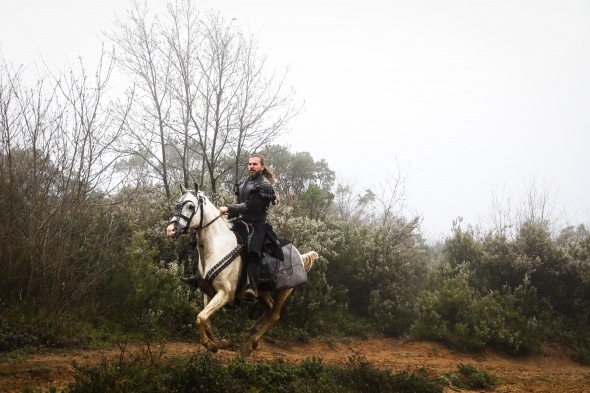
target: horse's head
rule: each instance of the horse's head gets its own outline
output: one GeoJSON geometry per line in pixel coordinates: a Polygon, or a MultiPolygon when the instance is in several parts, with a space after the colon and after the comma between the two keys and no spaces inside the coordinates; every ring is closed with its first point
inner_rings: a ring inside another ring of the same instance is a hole
{"type": "Polygon", "coordinates": [[[195,183],[195,190],[187,190],[181,185],[181,190],[183,194],[176,204],[175,209],[175,213],[169,222],[167,229],[167,236],[173,240],[177,240],[179,236],[190,228],[193,228],[202,225],[203,213],[202,211],[205,199],[204,195],[198,192],[198,188],[195,183]],[[200,218],[196,218],[196,215],[199,210],[201,211],[200,218]]]}

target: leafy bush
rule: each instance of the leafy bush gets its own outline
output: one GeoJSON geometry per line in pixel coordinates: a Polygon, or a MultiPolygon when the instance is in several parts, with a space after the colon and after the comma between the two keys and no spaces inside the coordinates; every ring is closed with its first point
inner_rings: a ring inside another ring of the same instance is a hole
{"type": "Polygon", "coordinates": [[[497,378],[493,375],[483,370],[480,370],[473,366],[460,363],[458,366],[458,372],[448,372],[440,376],[439,375],[439,380],[456,390],[457,387],[478,390],[483,389],[488,390],[492,389],[496,386],[497,378]]]}
{"type": "Polygon", "coordinates": [[[192,334],[196,315],[198,294],[191,292],[190,288],[179,281],[178,277],[183,274],[181,266],[173,260],[169,264],[159,260],[160,253],[157,243],[150,240],[155,231],[161,232],[160,224],[155,224],[151,229],[134,231],[126,247],[124,257],[110,275],[101,278],[99,288],[101,294],[96,303],[96,313],[119,325],[126,331],[133,331],[138,334],[157,336],[183,335],[192,334]]]}
{"type": "Polygon", "coordinates": [[[585,344],[587,345],[581,345],[575,349],[575,351],[572,357],[574,361],[582,365],[589,366],[590,364],[590,343],[585,344]]]}
{"type": "Polygon", "coordinates": [[[483,370],[480,370],[473,366],[460,363],[458,367],[459,374],[462,378],[463,382],[463,386],[470,389],[492,389],[495,385],[496,381],[496,377],[490,374],[483,370]]]}
{"type": "Polygon", "coordinates": [[[425,339],[441,341],[457,348],[469,350],[480,349],[488,345],[514,353],[537,351],[541,341],[536,315],[529,316],[523,310],[535,309],[531,304],[536,305],[536,292],[526,282],[513,292],[506,288],[503,292],[493,291],[483,295],[469,285],[469,277],[472,273],[463,266],[455,276],[442,279],[440,286],[423,292],[419,302],[419,315],[412,329],[417,336],[425,339]]]}
{"type": "Polygon", "coordinates": [[[279,236],[289,239],[301,253],[316,251],[320,256],[308,274],[308,281],[295,289],[285,303],[281,317],[281,324],[286,323],[306,330],[313,335],[324,333],[324,322],[325,316],[330,314],[334,307],[335,303],[332,293],[332,285],[328,282],[326,274],[329,264],[328,257],[333,251],[334,246],[341,235],[331,224],[298,216],[293,213],[293,207],[281,206],[273,209],[272,222],[279,236]]]}
{"type": "Polygon", "coordinates": [[[26,329],[21,326],[14,326],[4,319],[0,317],[0,352],[6,352],[37,343],[37,338],[26,331],[26,329]]]}
{"type": "Polygon", "coordinates": [[[300,393],[325,392],[348,393],[363,391],[381,392],[408,391],[419,393],[443,392],[439,383],[423,375],[417,375],[404,372],[397,374],[375,368],[361,354],[355,354],[344,367],[325,365],[321,358],[314,357],[303,361],[298,365],[292,365],[279,361],[264,363],[248,362],[241,358],[236,358],[225,365],[214,361],[210,353],[203,352],[188,359],[176,359],[163,363],[159,358],[137,357],[127,360],[121,358],[112,363],[104,361],[99,366],[85,367],[76,366],[75,380],[69,387],[69,393],[114,391],[121,392],[213,392],[235,393],[242,392],[271,392],[300,393]]]}
{"type": "Polygon", "coordinates": [[[416,298],[425,281],[427,273],[425,258],[417,246],[420,238],[416,232],[417,220],[410,221],[400,218],[379,226],[363,225],[356,227],[349,227],[344,223],[334,223],[342,237],[338,239],[337,249],[341,252],[327,256],[329,263],[327,274],[328,281],[335,286],[334,297],[344,310],[356,317],[365,319],[368,327],[373,326],[384,334],[396,336],[408,331],[415,316],[414,306],[416,298]]]}
{"type": "Polygon", "coordinates": [[[583,226],[565,228],[556,238],[549,230],[547,222],[525,221],[508,234],[501,232],[490,232],[480,238],[472,228],[464,230],[458,225],[453,226],[453,235],[446,240],[441,264],[430,275],[428,288],[420,294],[417,307],[418,315],[411,330],[420,337],[442,341],[463,349],[478,349],[484,346],[496,347],[511,353],[535,352],[543,341],[565,343],[575,348],[582,348],[578,357],[583,358],[583,349],[590,332],[588,328],[590,300],[590,232],[583,226]]]}

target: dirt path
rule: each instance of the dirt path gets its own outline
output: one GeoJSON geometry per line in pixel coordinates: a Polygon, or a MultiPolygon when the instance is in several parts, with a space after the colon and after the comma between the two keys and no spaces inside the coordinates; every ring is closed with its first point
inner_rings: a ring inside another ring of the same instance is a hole
{"type": "MultiPolygon", "coordinates": [[[[439,375],[447,371],[456,372],[459,363],[472,365],[502,378],[496,392],[590,392],[590,368],[575,364],[562,352],[549,348],[545,349],[538,355],[514,358],[491,351],[475,355],[468,355],[452,351],[436,343],[407,341],[391,339],[354,339],[341,341],[327,340],[313,340],[307,343],[286,344],[272,340],[264,340],[257,351],[250,357],[249,361],[268,361],[280,358],[287,362],[297,362],[313,356],[321,357],[326,364],[345,364],[349,356],[357,354],[362,355],[376,367],[389,369],[395,372],[425,369],[434,375],[439,375]]],[[[64,387],[73,380],[74,369],[71,362],[75,361],[82,365],[96,364],[105,358],[116,358],[120,353],[119,348],[105,351],[68,351],[57,353],[41,352],[0,361],[0,392],[21,392],[24,387],[48,388],[51,386],[64,387]]],[[[189,356],[202,349],[194,343],[180,342],[172,342],[164,346],[164,357],[189,356]]],[[[237,356],[235,351],[221,351],[213,356],[221,361],[237,356]]],[[[141,349],[135,346],[129,347],[130,351],[141,349]]],[[[444,392],[454,392],[449,388],[444,392]]]]}

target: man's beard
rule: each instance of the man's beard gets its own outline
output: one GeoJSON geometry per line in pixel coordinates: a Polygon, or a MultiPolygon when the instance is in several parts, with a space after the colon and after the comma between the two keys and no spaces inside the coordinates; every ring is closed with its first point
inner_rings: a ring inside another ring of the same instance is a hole
{"type": "Polygon", "coordinates": [[[262,169],[261,171],[255,172],[250,172],[250,179],[255,179],[262,175],[262,171],[263,173],[262,169]]]}

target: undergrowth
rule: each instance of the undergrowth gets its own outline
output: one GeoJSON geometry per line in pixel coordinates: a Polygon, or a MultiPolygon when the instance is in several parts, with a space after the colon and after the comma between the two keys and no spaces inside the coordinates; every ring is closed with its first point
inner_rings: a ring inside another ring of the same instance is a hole
{"type": "Polygon", "coordinates": [[[122,357],[111,363],[104,361],[99,366],[85,367],[76,366],[75,380],[66,391],[70,393],[86,393],[112,391],[121,392],[221,392],[283,392],[287,393],[324,392],[348,393],[365,391],[369,392],[398,392],[439,393],[443,391],[440,382],[425,375],[403,372],[395,374],[389,371],[376,368],[361,354],[352,355],[344,366],[325,365],[321,358],[313,357],[302,361],[298,364],[288,364],[280,360],[267,363],[252,362],[238,357],[224,364],[215,361],[210,353],[203,352],[187,359],[178,359],[163,361],[156,356],[143,354],[130,359],[122,357]]]}
{"type": "Polygon", "coordinates": [[[460,363],[457,372],[448,372],[438,377],[438,380],[452,388],[461,388],[476,389],[491,390],[497,385],[497,378],[493,375],[483,370],[480,370],[473,366],[460,363]]]}

